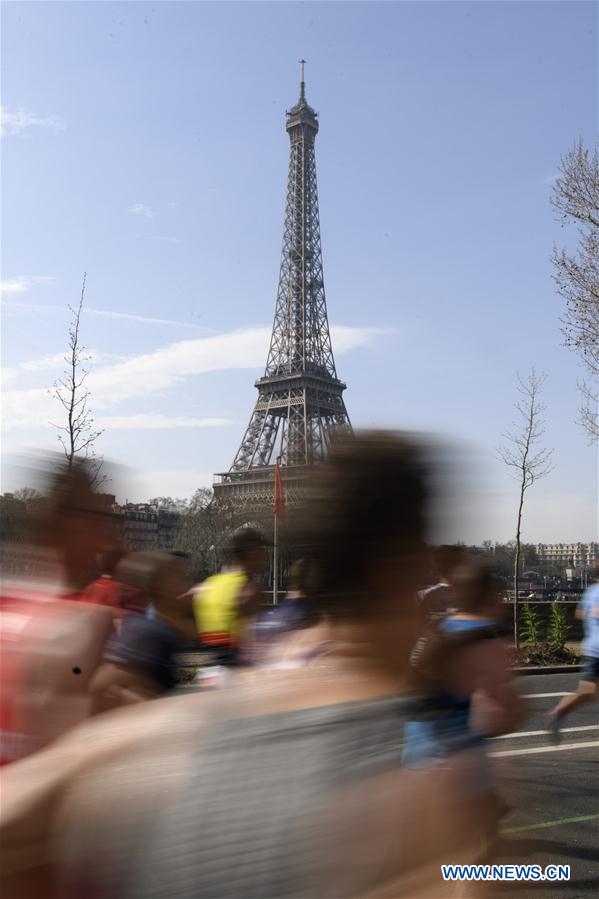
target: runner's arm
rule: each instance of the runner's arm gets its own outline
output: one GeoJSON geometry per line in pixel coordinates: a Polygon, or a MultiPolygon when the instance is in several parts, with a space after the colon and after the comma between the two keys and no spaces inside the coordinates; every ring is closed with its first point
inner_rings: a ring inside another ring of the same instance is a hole
{"type": "Polygon", "coordinates": [[[520,725],[526,716],[526,707],[513,686],[509,655],[505,641],[500,638],[482,640],[465,645],[453,655],[448,671],[448,682],[454,695],[471,697],[470,728],[477,733],[490,736],[511,731],[520,725]]]}
{"type": "Polygon", "coordinates": [[[91,703],[90,712],[92,716],[121,706],[154,698],[159,695],[161,691],[158,684],[135,669],[126,668],[110,663],[103,663],[93,677],[90,687],[91,703]]]}
{"type": "Polygon", "coordinates": [[[470,724],[472,729],[479,733],[489,736],[493,736],[514,731],[527,717],[527,707],[515,688],[509,665],[509,656],[504,639],[495,639],[491,641],[483,641],[470,647],[475,675],[475,689],[472,694],[470,724]]]}

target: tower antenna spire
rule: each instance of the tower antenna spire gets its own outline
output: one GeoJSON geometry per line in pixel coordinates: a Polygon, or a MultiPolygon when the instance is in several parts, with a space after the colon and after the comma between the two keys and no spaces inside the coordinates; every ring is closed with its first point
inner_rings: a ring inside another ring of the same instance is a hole
{"type": "Polygon", "coordinates": [[[302,58],[299,61],[301,74],[300,87],[300,100],[305,100],[305,88],[304,69],[306,60],[302,58]]]}

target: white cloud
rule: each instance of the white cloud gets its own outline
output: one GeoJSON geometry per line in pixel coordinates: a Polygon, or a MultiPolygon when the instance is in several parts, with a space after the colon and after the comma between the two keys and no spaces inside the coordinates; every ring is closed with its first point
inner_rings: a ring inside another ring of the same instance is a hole
{"type": "MultiPolygon", "coordinates": [[[[4,383],[17,377],[20,372],[32,372],[49,370],[63,368],[66,362],[65,355],[65,350],[61,352],[46,354],[17,364],[16,366],[2,369],[2,375],[4,383]]],[[[96,350],[86,348],[83,361],[85,366],[89,364],[106,363],[112,361],[122,361],[124,357],[122,355],[113,353],[100,353],[96,350]]]]}
{"type": "Polygon", "coordinates": [[[67,128],[67,123],[59,117],[54,115],[42,116],[20,107],[14,110],[9,110],[2,106],[0,113],[0,134],[4,137],[16,135],[31,127],[38,127],[45,128],[55,133],[63,131],[67,128]]]}
{"type": "MultiPolygon", "coordinates": [[[[21,371],[36,371],[56,369],[58,367],[63,367],[65,363],[65,352],[48,354],[21,363],[16,367],[21,371]]],[[[84,365],[113,361],[122,361],[123,355],[109,353],[104,354],[92,349],[86,349],[84,353],[84,365]]]]}
{"type": "Polygon", "coordinates": [[[147,204],[143,203],[136,203],[126,208],[126,212],[131,214],[138,215],[150,219],[154,218],[154,212],[147,204]]]}
{"type": "Polygon", "coordinates": [[[0,385],[2,388],[6,387],[9,383],[13,382],[17,373],[15,368],[2,367],[0,370],[0,385]]]}
{"type": "Polygon", "coordinates": [[[37,371],[56,368],[58,365],[64,364],[65,352],[49,354],[29,360],[19,364],[17,368],[23,371],[37,371]]]}
{"type": "MultiPolygon", "coordinates": [[[[126,320],[138,323],[144,323],[195,328],[200,328],[205,331],[210,330],[194,323],[175,320],[149,317],[118,311],[97,309],[84,306],[83,313],[115,320],[126,320]]],[[[69,312],[68,307],[51,304],[40,304],[16,301],[4,301],[3,308],[20,309],[34,309],[39,310],[69,312]]]]}
{"type": "MultiPolygon", "coordinates": [[[[91,369],[88,378],[92,409],[98,411],[104,410],[120,402],[165,393],[194,376],[213,371],[253,368],[261,369],[264,364],[270,337],[270,327],[244,329],[214,336],[174,342],[151,352],[131,357],[115,364],[101,365],[91,369]]],[[[49,421],[56,414],[55,405],[45,388],[23,390],[5,390],[3,397],[4,427],[34,427],[49,421]]],[[[341,326],[333,329],[333,341],[339,354],[359,346],[368,346],[376,335],[383,333],[380,329],[341,326]]],[[[142,416],[139,427],[150,427],[142,422],[142,416]]],[[[199,426],[195,423],[177,426],[199,426]]],[[[132,416],[124,416],[130,422],[132,416]]]]}
{"type": "Polygon", "coordinates": [[[331,336],[334,354],[339,354],[353,349],[359,347],[368,347],[372,346],[377,337],[387,334],[394,333],[395,329],[388,328],[360,327],[336,325],[331,327],[331,336]]]}
{"type": "MultiPolygon", "coordinates": [[[[63,371],[67,362],[64,351],[48,354],[19,363],[13,367],[3,367],[0,371],[0,382],[3,387],[13,384],[23,372],[54,371],[53,379],[63,371]]],[[[96,350],[86,350],[84,362],[85,367],[93,364],[115,362],[120,362],[125,358],[121,354],[111,353],[100,353],[96,350]]]]}
{"type": "Polygon", "coordinates": [[[20,278],[8,280],[2,281],[0,287],[2,294],[9,293],[15,293],[13,294],[23,293],[27,291],[29,287],[29,283],[24,279],[20,278]]]}
{"type": "Polygon", "coordinates": [[[52,276],[20,276],[16,278],[0,281],[0,293],[5,294],[19,294],[27,292],[34,285],[51,283],[54,279],[52,276]]]}
{"type": "Polygon", "coordinates": [[[197,418],[182,416],[169,416],[158,413],[137,413],[137,414],[117,416],[104,416],[95,418],[95,424],[108,430],[139,429],[147,430],[154,429],[197,428],[214,428],[227,426],[232,423],[230,419],[224,418],[197,418]]]}
{"type": "Polygon", "coordinates": [[[2,396],[2,424],[5,429],[20,428],[33,428],[46,425],[56,412],[55,405],[46,388],[32,388],[28,389],[16,389],[4,390],[2,396]]]}
{"type": "Polygon", "coordinates": [[[173,325],[197,328],[199,326],[193,323],[174,320],[142,316],[130,313],[108,310],[104,310],[92,308],[84,308],[84,313],[86,312],[92,315],[113,319],[127,320],[142,323],[165,325],[173,325]]]}
{"type": "MultiPolygon", "coordinates": [[[[214,336],[175,342],[148,353],[133,357],[115,366],[95,369],[90,375],[90,388],[101,403],[112,402],[165,391],[183,382],[186,378],[212,371],[252,368],[260,368],[264,365],[270,338],[270,327],[244,329],[214,336]]],[[[358,346],[369,345],[374,337],[381,332],[376,329],[343,326],[333,329],[333,341],[338,353],[350,350],[358,346]]]]}
{"type": "Polygon", "coordinates": [[[186,378],[211,371],[258,367],[264,364],[269,338],[269,328],[255,328],[209,337],[174,342],[151,352],[132,357],[119,364],[94,370],[90,375],[90,388],[93,392],[96,403],[104,404],[165,391],[183,382],[186,378]]]}
{"type": "Polygon", "coordinates": [[[137,315],[135,314],[110,310],[104,310],[89,308],[83,310],[97,316],[112,319],[128,320],[141,323],[182,326],[196,328],[200,326],[193,323],[176,320],[157,318],[137,315]]]}

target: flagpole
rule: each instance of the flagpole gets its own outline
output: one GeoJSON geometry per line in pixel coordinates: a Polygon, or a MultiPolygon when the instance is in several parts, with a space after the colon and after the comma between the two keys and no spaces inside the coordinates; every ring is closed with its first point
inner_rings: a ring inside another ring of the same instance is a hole
{"type": "Polygon", "coordinates": [[[279,565],[279,527],[278,520],[284,513],[284,498],[280,466],[280,456],[276,461],[274,475],[274,501],[273,505],[274,521],[273,550],[273,605],[278,604],[279,583],[278,585],[279,565]]]}
{"type": "Polygon", "coordinates": [[[274,515],[274,534],[273,557],[273,604],[278,605],[278,518],[276,512],[274,515]]]}

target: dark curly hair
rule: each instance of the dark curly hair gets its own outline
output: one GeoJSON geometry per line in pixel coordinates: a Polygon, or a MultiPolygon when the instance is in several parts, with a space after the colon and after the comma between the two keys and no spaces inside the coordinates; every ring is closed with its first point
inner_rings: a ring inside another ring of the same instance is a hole
{"type": "Polygon", "coordinates": [[[322,610],[328,614],[355,615],[367,611],[370,577],[379,562],[391,556],[398,559],[422,547],[428,530],[429,477],[424,448],[414,439],[406,435],[387,432],[365,432],[336,441],[326,461],[315,469],[305,502],[294,516],[294,544],[314,568],[315,595],[322,610]]]}

